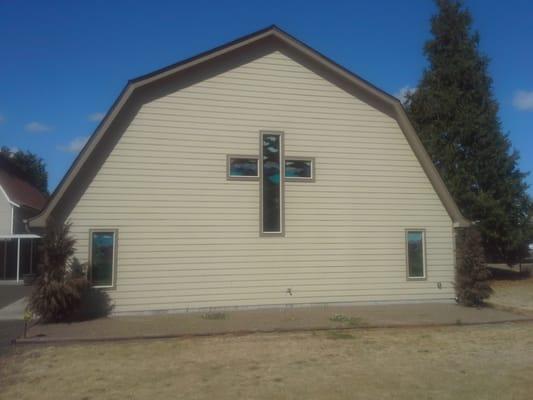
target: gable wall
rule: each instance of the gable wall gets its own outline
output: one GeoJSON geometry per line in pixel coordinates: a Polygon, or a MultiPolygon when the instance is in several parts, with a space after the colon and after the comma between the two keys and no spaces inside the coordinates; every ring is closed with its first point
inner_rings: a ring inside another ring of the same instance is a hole
{"type": "Polygon", "coordinates": [[[27,234],[28,232],[26,228],[25,220],[34,216],[38,213],[38,211],[27,207],[18,207],[14,209],[13,218],[13,228],[14,234],[27,234]]]}
{"type": "Polygon", "coordinates": [[[8,201],[0,189],[0,235],[10,235],[12,228],[12,205],[8,201]]]}
{"type": "Polygon", "coordinates": [[[446,300],[453,299],[453,267],[452,222],[409,146],[396,121],[372,108],[277,51],[257,60],[148,103],[143,106],[70,215],[72,230],[77,238],[78,257],[85,262],[88,257],[88,234],[91,227],[119,229],[117,288],[109,292],[116,303],[115,312],[126,312],[223,306],[241,306],[336,302],[375,301],[446,300]],[[286,237],[259,237],[259,182],[226,181],[226,154],[259,154],[259,130],[284,130],[286,156],[308,156],[316,159],[316,183],[285,183],[286,237]],[[405,228],[426,228],[428,281],[406,281],[405,228]],[[437,289],[437,282],[442,282],[443,289],[437,289]]]}

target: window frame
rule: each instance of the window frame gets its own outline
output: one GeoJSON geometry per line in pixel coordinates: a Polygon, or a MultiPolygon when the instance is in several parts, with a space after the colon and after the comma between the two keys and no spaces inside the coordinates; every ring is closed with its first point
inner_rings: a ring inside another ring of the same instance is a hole
{"type": "Polygon", "coordinates": [[[405,249],[406,271],[406,279],[410,281],[423,281],[427,280],[427,262],[426,239],[426,230],[423,228],[410,228],[405,230],[405,249]],[[423,276],[410,276],[409,261],[409,242],[408,238],[409,234],[413,232],[420,232],[422,235],[422,250],[423,272],[423,276]]]}
{"type": "Polygon", "coordinates": [[[245,155],[231,154],[227,155],[226,162],[226,176],[227,180],[240,181],[259,181],[261,174],[260,167],[259,156],[255,155],[245,155]],[[231,175],[231,159],[238,159],[236,158],[247,159],[253,159],[256,161],[257,171],[257,176],[239,176],[231,175]]]}
{"type": "Polygon", "coordinates": [[[89,254],[88,258],[89,268],[88,267],[89,276],[88,276],[90,285],[92,288],[103,289],[116,289],[117,273],[117,263],[118,259],[117,255],[118,251],[118,229],[100,228],[89,229],[89,254]],[[93,235],[96,233],[113,233],[114,240],[113,241],[112,273],[112,285],[92,285],[92,273],[93,241],[93,235]]]}
{"type": "Polygon", "coordinates": [[[311,177],[289,177],[285,176],[284,178],[286,182],[315,182],[315,157],[293,156],[295,157],[289,156],[284,157],[284,173],[285,175],[286,167],[285,163],[288,161],[311,161],[311,177]]]}
{"type": "Polygon", "coordinates": [[[284,137],[285,133],[282,131],[277,131],[261,130],[259,137],[260,152],[259,159],[259,187],[260,185],[259,198],[260,202],[259,213],[260,222],[259,227],[259,233],[260,237],[285,237],[285,203],[284,199],[285,187],[285,159],[284,155],[285,147],[284,137]],[[263,178],[264,180],[263,167],[264,160],[263,151],[263,135],[275,135],[279,136],[279,140],[280,178],[280,231],[274,232],[264,232],[263,209],[263,178]]]}

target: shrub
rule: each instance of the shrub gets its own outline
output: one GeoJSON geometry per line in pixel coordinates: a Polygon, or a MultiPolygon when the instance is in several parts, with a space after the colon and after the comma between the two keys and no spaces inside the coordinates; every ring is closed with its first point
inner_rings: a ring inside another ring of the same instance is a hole
{"type": "Polygon", "coordinates": [[[75,239],[70,234],[70,224],[58,225],[50,222],[47,227],[42,243],[43,259],[43,264],[29,301],[29,308],[45,322],[55,322],[67,319],[76,312],[81,303],[82,296],[88,285],[86,278],[82,276],[72,274],[68,266],[68,262],[74,254],[75,239]]]}
{"type": "Polygon", "coordinates": [[[467,306],[479,306],[483,305],[484,300],[490,296],[492,292],[489,282],[491,275],[486,264],[480,233],[474,228],[459,230],[457,237],[457,259],[456,282],[456,288],[457,298],[459,303],[467,306]]]}
{"type": "Polygon", "coordinates": [[[227,317],[226,313],[222,312],[208,312],[202,315],[203,320],[204,319],[213,320],[225,320],[227,317]]]}
{"type": "Polygon", "coordinates": [[[80,307],[71,317],[73,320],[80,321],[106,317],[112,312],[113,306],[110,298],[107,292],[103,290],[87,286],[83,292],[80,307]]]}

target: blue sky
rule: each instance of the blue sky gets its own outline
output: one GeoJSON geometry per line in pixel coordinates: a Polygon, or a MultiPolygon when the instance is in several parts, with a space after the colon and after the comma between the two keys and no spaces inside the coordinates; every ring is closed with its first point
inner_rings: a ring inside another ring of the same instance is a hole
{"type": "MultiPolygon", "coordinates": [[[[90,135],[127,80],[188,57],[272,24],[276,24],[309,45],[391,94],[399,94],[403,87],[415,87],[426,64],[421,48],[429,36],[429,19],[436,9],[431,0],[412,0],[405,2],[394,0],[352,1],[219,1],[169,2],[149,1],[0,1],[0,144],[37,153],[46,160],[50,177],[50,190],[53,190],[73,160],[86,137],[90,135]]],[[[500,115],[504,131],[509,133],[513,145],[521,154],[520,168],[525,171],[533,171],[533,50],[533,2],[517,0],[497,1],[471,0],[466,2],[474,17],[475,28],[481,33],[481,49],[491,58],[490,71],[494,80],[494,92],[501,106],[500,115]]],[[[527,181],[533,186],[533,175],[527,181]]]]}

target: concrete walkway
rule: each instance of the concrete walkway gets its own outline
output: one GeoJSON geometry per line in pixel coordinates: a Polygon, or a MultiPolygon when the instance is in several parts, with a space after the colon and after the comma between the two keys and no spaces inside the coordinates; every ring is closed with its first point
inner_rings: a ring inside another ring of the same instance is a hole
{"type": "Polygon", "coordinates": [[[27,286],[15,284],[7,284],[0,281],[0,310],[18,300],[28,296],[31,292],[32,288],[31,286],[27,286]]]}
{"type": "Polygon", "coordinates": [[[27,302],[27,298],[23,297],[1,308],[0,309],[0,355],[6,352],[13,339],[14,339],[23,334],[24,325],[23,316],[27,302]]]}
{"type": "Polygon", "coordinates": [[[18,343],[27,343],[96,340],[107,340],[176,337],[180,336],[262,332],[358,328],[423,326],[482,324],[510,322],[531,320],[533,315],[522,315],[490,308],[479,309],[462,307],[454,304],[425,303],[415,304],[349,306],[323,306],[251,310],[204,313],[163,314],[147,316],[120,316],[83,322],[34,325],[29,332],[28,339],[19,340],[18,343]]]}
{"type": "Polygon", "coordinates": [[[24,313],[26,306],[28,302],[27,298],[22,298],[17,300],[10,304],[0,309],[0,321],[5,321],[24,320],[24,313]]]}

